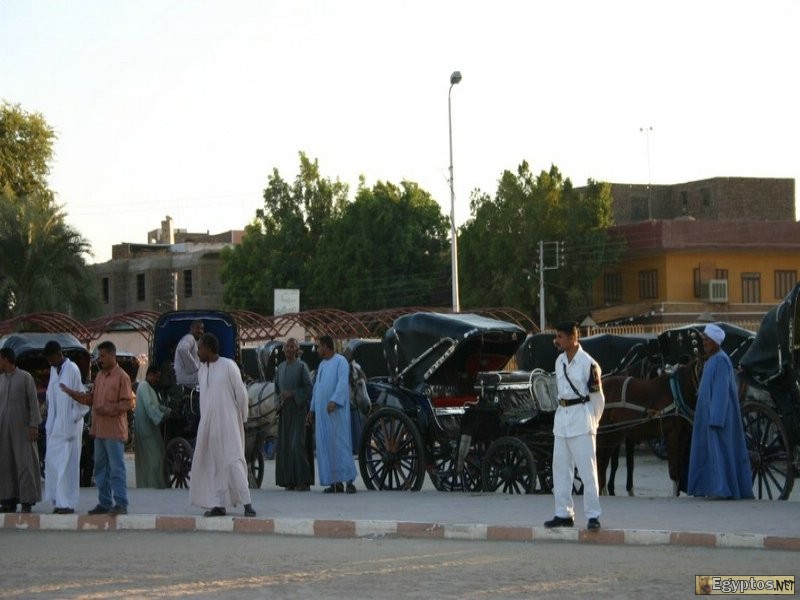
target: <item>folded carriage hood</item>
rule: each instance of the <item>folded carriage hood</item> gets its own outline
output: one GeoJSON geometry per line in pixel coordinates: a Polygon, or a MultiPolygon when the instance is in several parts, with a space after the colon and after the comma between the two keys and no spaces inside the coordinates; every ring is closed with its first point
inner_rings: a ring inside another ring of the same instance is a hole
{"type": "Polygon", "coordinates": [[[764,384],[773,383],[777,385],[792,384],[797,377],[800,370],[800,309],[800,282],[793,289],[781,303],[774,307],[765,315],[753,342],[740,361],[740,365],[746,376],[754,382],[764,384]]]}
{"type": "MultiPolygon", "coordinates": [[[[474,314],[413,313],[399,317],[385,335],[383,341],[390,377],[401,376],[407,386],[418,385],[430,379],[434,373],[426,376],[432,368],[436,371],[451,369],[461,372],[468,370],[467,360],[485,353],[499,359],[504,356],[505,362],[512,357],[525,336],[525,331],[517,325],[474,314]],[[444,362],[436,366],[437,362],[446,356],[444,362]]],[[[478,370],[494,370],[503,367],[492,364],[478,370]]]]}

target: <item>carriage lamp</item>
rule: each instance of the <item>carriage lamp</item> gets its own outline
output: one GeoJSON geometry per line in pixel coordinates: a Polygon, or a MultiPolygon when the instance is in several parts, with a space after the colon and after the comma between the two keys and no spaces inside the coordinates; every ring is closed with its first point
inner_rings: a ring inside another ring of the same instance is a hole
{"type": "Polygon", "coordinates": [[[459,83],[462,79],[461,71],[454,71],[450,77],[450,86],[448,94],[448,113],[449,135],[449,155],[450,159],[449,166],[450,206],[451,237],[452,307],[453,313],[460,312],[458,276],[457,243],[455,220],[455,198],[453,180],[453,155],[452,132],[451,101],[451,94],[453,86],[459,83]]]}

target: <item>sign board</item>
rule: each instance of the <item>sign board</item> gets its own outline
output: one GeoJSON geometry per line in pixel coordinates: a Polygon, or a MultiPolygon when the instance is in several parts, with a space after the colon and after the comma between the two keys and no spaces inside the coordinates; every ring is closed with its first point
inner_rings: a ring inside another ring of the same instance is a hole
{"type": "Polygon", "coordinates": [[[277,316],[290,313],[295,313],[300,312],[300,289],[274,289],[274,316],[277,316]]]}

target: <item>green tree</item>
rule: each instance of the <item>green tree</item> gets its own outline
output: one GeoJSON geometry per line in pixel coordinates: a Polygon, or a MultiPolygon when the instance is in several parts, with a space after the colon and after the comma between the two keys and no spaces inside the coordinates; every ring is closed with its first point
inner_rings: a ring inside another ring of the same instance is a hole
{"type": "MultiPolygon", "coordinates": [[[[273,289],[278,288],[298,288],[307,290],[310,282],[311,263],[322,240],[327,223],[342,211],[346,201],[348,189],[344,183],[321,177],[317,160],[311,161],[301,151],[299,172],[293,184],[289,185],[274,168],[263,194],[264,206],[256,212],[255,218],[246,228],[243,243],[223,252],[224,264],[222,275],[224,286],[224,302],[230,307],[247,309],[266,314],[273,313],[273,289]]],[[[301,300],[304,308],[308,307],[308,299],[301,294],[301,300]]]]}
{"type": "MultiPolygon", "coordinates": [[[[532,314],[538,314],[538,242],[565,242],[566,255],[561,257],[559,268],[545,273],[547,317],[551,320],[574,317],[590,307],[592,284],[605,265],[615,262],[621,249],[608,238],[607,229],[612,223],[610,185],[590,180],[585,190],[577,194],[568,178],[564,178],[555,166],[534,177],[527,162],[522,162],[515,173],[504,171],[494,198],[478,190],[471,197],[471,219],[460,229],[459,242],[462,305],[467,306],[503,305],[515,307],[532,314]]],[[[554,254],[546,256],[546,265],[555,264],[557,258],[554,254]]]]}
{"type": "Polygon", "coordinates": [[[365,186],[362,177],[355,200],[347,205],[340,217],[329,222],[313,264],[314,275],[310,293],[316,304],[353,311],[374,310],[391,307],[447,303],[449,290],[448,222],[435,201],[415,183],[404,181],[399,186],[386,182],[378,182],[370,189],[365,186]]]}
{"type": "Polygon", "coordinates": [[[54,143],[56,136],[54,131],[47,123],[41,113],[30,113],[25,111],[18,105],[3,102],[0,106],[0,193],[8,199],[12,199],[37,194],[52,198],[47,181],[54,143]]]}
{"type": "Polygon", "coordinates": [[[99,304],[99,294],[94,277],[82,257],[90,251],[89,243],[76,231],[66,224],[63,212],[52,202],[49,196],[35,195],[20,199],[13,199],[0,195],[0,318],[42,311],[54,311],[67,313],[79,318],[95,317],[99,304]]]}

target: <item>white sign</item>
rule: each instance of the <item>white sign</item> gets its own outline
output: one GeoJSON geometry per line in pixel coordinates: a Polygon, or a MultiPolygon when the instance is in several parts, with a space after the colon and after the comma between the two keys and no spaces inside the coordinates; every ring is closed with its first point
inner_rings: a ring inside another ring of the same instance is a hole
{"type": "Polygon", "coordinates": [[[296,313],[300,311],[300,289],[274,289],[274,316],[277,316],[290,313],[296,313]]]}

